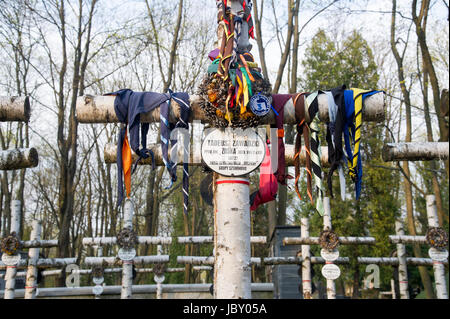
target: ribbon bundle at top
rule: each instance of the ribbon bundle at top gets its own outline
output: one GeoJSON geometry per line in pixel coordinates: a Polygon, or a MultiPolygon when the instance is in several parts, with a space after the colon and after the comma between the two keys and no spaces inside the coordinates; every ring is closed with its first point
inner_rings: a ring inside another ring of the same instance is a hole
{"type": "Polygon", "coordinates": [[[208,69],[208,74],[200,86],[200,96],[204,99],[201,105],[210,121],[216,126],[221,127],[231,126],[244,128],[257,126],[261,117],[267,114],[271,103],[270,99],[271,87],[269,82],[264,79],[258,66],[250,52],[251,46],[248,41],[249,37],[254,39],[254,31],[251,13],[251,0],[229,1],[217,0],[219,32],[218,30],[219,48],[210,52],[209,57],[212,62],[208,69]],[[231,13],[236,10],[236,14],[231,13]]]}

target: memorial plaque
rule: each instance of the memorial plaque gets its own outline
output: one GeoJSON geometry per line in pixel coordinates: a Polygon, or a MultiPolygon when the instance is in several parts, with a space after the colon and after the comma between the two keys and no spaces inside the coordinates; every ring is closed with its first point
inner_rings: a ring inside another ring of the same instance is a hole
{"type": "Polygon", "coordinates": [[[337,265],[333,264],[325,264],[327,265],[323,266],[321,271],[323,276],[327,279],[334,280],[340,277],[340,269],[337,265]]]}
{"type": "Polygon", "coordinates": [[[247,130],[226,128],[227,129],[214,129],[203,139],[201,152],[203,160],[208,167],[215,172],[224,176],[242,176],[247,174],[258,168],[264,159],[265,155],[265,144],[261,137],[256,132],[254,129],[245,129],[247,130]]]}
{"type": "Polygon", "coordinates": [[[326,249],[322,248],[320,252],[322,258],[324,258],[326,262],[327,261],[331,262],[337,260],[339,257],[339,252],[337,249],[331,250],[326,249]]]}
{"type": "Polygon", "coordinates": [[[20,254],[14,255],[9,255],[5,253],[3,253],[2,256],[2,262],[7,266],[14,266],[18,264],[21,258],[20,254]]]}
{"type": "Polygon", "coordinates": [[[133,248],[129,249],[121,248],[118,253],[119,258],[123,261],[129,261],[133,260],[136,255],[136,250],[133,248]]]}
{"type": "Polygon", "coordinates": [[[433,247],[429,249],[428,253],[430,257],[433,261],[445,262],[448,258],[449,255],[447,250],[445,249],[438,249],[433,247]]]}
{"type": "Polygon", "coordinates": [[[102,295],[103,289],[104,291],[103,286],[99,285],[95,285],[97,286],[94,286],[92,290],[95,295],[100,295],[101,293],[102,295]]]}
{"type": "Polygon", "coordinates": [[[154,281],[159,284],[163,282],[164,282],[165,278],[165,276],[163,275],[155,275],[154,277],[154,281]]]}

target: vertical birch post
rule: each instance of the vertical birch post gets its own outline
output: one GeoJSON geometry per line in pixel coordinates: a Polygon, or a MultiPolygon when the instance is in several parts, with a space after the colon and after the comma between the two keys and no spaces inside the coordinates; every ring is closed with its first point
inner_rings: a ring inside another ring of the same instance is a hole
{"type": "MultiPolygon", "coordinates": [[[[36,265],[39,258],[39,252],[40,248],[29,248],[28,257],[29,255],[29,261],[26,276],[25,295],[25,299],[36,299],[36,292],[37,278],[38,270],[36,265]]],[[[34,220],[32,225],[31,240],[40,240],[41,238],[42,225],[40,221],[34,220]]]]}
{"type": "MultiPolygon", "coordinates": [[[[405,245],[401,243],[396,244],[397,251],[397,255],[399,262],[398,271],[398,275],[400,295],[400,299],[409,299],[408,282],[407,266],[406,253],[405,245]]],[[[404,223],[400,220],[396,220],[395,225],[396,235],[401,236],[405,235],[404,228],[404,223]]]]}
{"type": "Polygon", "coordinates": [[[247,176],[243,178],[226,177],[215,173],[214,194],[214,247],[215,251],[214,266],[214,297],[217,299],[251,299],[251,270],[250,221],[249,184],[247,176]]]}
{"type": "MultiPolygon", "coordinates": [[[[4,299],[14,299],[15,291],[15,279],[17,271],[17,266],[7,266],[6,275],[6,281],[4,295],[4,299]]],[[[11,232],[16,232],[16,235],[20,233],[21,206],[21,202],[18,200],[13,200],[11,203],[11,232]]]]}
{"type": "MultiPolygon", "coordinates": [[[[97,257],[103,257],[103,247],[99,245],[97,248],[97,257]]],[[[101,295],[99,294],[95,294],[94,299],[101,299],[101,295]]]]}
{"type": "MultiPolygon", "coordinates": [[[[302,276],[303,298],[306,299],[311,299],[312,290],[311,273],[310,245],[301,245],[302,260],[303,258],[302,265],[302,276]]],[[[301,232],[300,234],[302,238],[309,237],[309,217],[301,217],[301,232]]]]}
{"type": "MultiPolygon", "coordinates": [[[[446,286],[445,269],[444,264],[440,261],[433,260],[433,267],[435,279],[436,290],[437,298],[440,299],[448,299],[447,287],[446,286]]],[[[427,209],[428,225],[430,227],[439,227],[436,204],[435,195],[427,195],[426,198],[427,209]]]]}
{"type": "MultiPolygon", "coordinates": [[[[328,197],[324,197],[324,207],[323,226],[323,230],[332,230],[331,215],[330,198],[328,197]]],[[[335,281],[331,279],[327,279],[327,299],[336,299],[336,294],[335,281]]]]}
{"type": "MultiPolygon", "coordinates": [[[[159,280],[155,282],[157,282],[156,293],[156,298],[158,299],[162,299],[162,281],[159,280]]],[[[162,255],[162,245],[158,245],[157,248],[157,255],[162,255]]],[[[165,276],[163,275],[162,275],[163,277],[165,276]]]]}
{"type": "Polygon", "coordinates": [[[395,283],[394,279],[392,279],[390,280],[391,286],[391,291],[392,299],[397,299],[395,289],[395,283]]]}
{"type": "MultiPolygon", "coordinates": [[[[121,299],[132,299],[132,273],[133,261],[127,261],[123,260],[122,277],[121,299]]],[[[131,230],[133,225],[132,223],[134,211],[134,205],[131,199],[126,199],[124,205],[124,223],[123,227],[131,230]]]]}

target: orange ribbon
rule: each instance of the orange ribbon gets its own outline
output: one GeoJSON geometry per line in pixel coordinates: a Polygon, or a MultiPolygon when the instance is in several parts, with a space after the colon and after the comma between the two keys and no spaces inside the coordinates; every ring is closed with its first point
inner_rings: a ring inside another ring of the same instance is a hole
{"type": "Polygon", "coordinates": [[[132,157],[131,150],[128,139],[127,134],[125,131],[125,135],[122,150],[122,161],[124,177],[124,183],[125,185],[127,198],[131,197],[130,196],[131,188],[131,175],[132,157]]]}

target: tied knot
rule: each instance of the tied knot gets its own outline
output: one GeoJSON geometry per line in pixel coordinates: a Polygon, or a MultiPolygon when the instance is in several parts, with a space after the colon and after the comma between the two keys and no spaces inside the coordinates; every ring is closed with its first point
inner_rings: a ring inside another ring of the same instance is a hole
{"type": "Polygon", "coordinates": [[[349,168],[349,174],[353,181],[355,182],[357,178],[357,174],[355,168],[353,167],[351,168],[349,168]]]}

